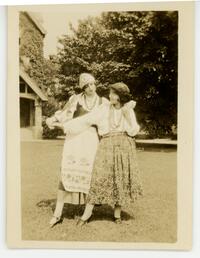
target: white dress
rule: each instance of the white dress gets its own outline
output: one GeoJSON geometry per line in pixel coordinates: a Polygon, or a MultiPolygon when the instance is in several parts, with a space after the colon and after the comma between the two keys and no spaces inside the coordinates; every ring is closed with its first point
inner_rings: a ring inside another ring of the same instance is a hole
{"type": "MultiPolygon", "coordinates": [[[[80,134],[71,135],[67,133],[66,134],[62,155],[59,189],[65,191],[65,198],[64,202],[69,203],[77,204],[81,204],[85,203],[86,197],[89,191],[94,160],[97,148],[99,141],[97,130],[94,126],[90,126],[85,130],[79,133],[80,134]]],[[[100,105],[104,103],[108,102],[105,98],[101,98],[97,95],[95,95],[91,111],[88,107],[85,98],[83,94],[79,94],[71,97],[69,101],[64,108],[63,111],[56,112],[55,116],[59,122],[64,123],[70,120],[74,117],[78,117],[86,114],[95,109],[100,105]]]]}

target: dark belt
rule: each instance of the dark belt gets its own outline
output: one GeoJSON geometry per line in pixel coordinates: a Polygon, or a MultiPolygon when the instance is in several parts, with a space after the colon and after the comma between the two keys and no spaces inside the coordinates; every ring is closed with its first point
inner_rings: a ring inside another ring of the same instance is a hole
{"type": "Polygon", "coordinates": [[[120,136],[125,135],[123,136],[127,136],[129,135],[125,132],[115,132],[117,133],[114,132],[112,133],[108,133],[101,136],[101,138],[112,137],[116,136],[120,136]]]}

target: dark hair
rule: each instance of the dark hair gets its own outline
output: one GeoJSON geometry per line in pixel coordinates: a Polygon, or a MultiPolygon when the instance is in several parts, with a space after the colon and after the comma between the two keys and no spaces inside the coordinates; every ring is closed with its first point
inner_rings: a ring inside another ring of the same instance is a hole
{"type": "Polygon", "coordinates": [[[74,90],[76,94],[78,94],[82,93],[82,89],[78,86],[75,86],[74,90]]]}
{"type": "Polygon", "coordinates": [[[132,100],[132,96],[131,94],[127,92],[123,92],[119,91],[116,89],[112,87],[112,85],[109,87],[111,91],[111,89],[119,96],[119,100],[122,105],[123,107],[123,105],[131,100],[132,100]]]}
{"type": "Polygon", "coordinates": [[[82,87],[84,88],[80,88],[80,87],[78,84],[75,88],[75,90],[76,94],[83,93],[88,86],[90,84],[86,84],[82,87]]]}
{"type": "Polygon", "coordinates": [[[119,95],[121,105],[122,104],[123,105],[133,99],[132,98],[132,97],[130,93],[124,93],[119,95]]]}
{"type": "Polygon", "coordinates": [[[86,91],[85,90],[89,85],[89,83],[88,83],[84,85],[82,89],[82,92],[86,91]]]}

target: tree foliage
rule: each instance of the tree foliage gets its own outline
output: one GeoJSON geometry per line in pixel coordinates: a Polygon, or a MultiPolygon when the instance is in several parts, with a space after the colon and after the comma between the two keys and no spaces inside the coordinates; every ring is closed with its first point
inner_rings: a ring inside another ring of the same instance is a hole
{"type": "Polygon", "coordinates": [[[88,17],[87,19],[80,21],[78,28],[74,29],[71,25],[72,35],[63,35],[59,41],[61,47],[58,53],[57,61],[59,65],[57,79],[58,77],[58,85],[54,92],[57,99],[61,101],[67,99],[76,89],[79,74],[86,71],[93,73],[98,82],[98,91],[102,96],[107,94],[108,84],[119,81],[123,81],[129,85],[133,97],[137,102],[136,111],[138,121],[144,130],[154,136],[163,136],[171,131],[171,126],[177,124],[177,76],[178,18],[177,12],[159,12],[109,12],[103,13],[99,18],[88,17]]]}

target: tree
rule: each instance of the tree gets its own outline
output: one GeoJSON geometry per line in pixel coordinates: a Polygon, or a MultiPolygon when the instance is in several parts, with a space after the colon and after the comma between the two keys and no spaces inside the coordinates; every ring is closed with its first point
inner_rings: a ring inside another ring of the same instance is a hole
{"type": "Polygon", "coordinates": [[[119,81],[123,81],[129,85],[133,97],[137,102],[136,110],[138,120],[144,130],[154,136],[162,136],[171,132],[171,125],[176,125],[177,115],[177,41],[178,19],[177,12],[107,12],[96,18],[90,17],[80,22],[76,31],[72,26],[73,36],[64,35],[59,41],[62,47],[58,54],[58,61],[59,65],[58,74],[59,85],[56,96],[59,100],[66,100],[73,92],[76,88],[78,76],[82,72],[92,72],[98,81],[98,88],[101,95],[106,95],[108,84],[119,81]]]}

